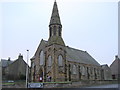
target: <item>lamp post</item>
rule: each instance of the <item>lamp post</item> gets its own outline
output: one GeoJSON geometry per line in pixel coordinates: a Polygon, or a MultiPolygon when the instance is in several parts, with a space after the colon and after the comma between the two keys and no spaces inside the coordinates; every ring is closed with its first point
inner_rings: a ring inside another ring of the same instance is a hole
{"type": "Polygon", "coordinates": [[[28,66],[29,54],[29,50],[27,50],[27,59],[26,72],[26,89],[28,86],[28,66]]]}

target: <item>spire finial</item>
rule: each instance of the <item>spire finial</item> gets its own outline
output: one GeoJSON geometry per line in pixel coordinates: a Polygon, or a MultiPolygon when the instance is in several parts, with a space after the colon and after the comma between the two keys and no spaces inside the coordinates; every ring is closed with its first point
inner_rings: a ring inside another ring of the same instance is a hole
{"type": "Polygon", "coordinates": [[[56,3],[56,0],[55,1],[56,3]]]}

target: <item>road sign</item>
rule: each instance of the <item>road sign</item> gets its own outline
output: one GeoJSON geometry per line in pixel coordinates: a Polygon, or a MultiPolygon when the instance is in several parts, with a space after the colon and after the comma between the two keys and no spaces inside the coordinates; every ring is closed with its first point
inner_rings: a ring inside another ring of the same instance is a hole
{"type": "Polygon", "coordinates": [[[43,83],[28,83],[28,88],[43,88],[43,83]]]}

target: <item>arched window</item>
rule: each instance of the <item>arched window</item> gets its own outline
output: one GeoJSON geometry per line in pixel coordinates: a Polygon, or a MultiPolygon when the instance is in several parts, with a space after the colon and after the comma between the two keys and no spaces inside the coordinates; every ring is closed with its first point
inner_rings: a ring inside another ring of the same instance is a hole
{"type": "Polygon", "coordinates": [[[48,58],[48,66],[51,66],[52,64],[52,57],[50,55],[48,58]]]}
{"type": "Polygon", "coordinates": [[[59,55],[58,58],[58,66],[63,66],[63,59],[62,55],[59,55]]]}
{"type": "Polygon", "coordinates": [[[81,66],[78,66],[79,72],[81,72],[81,66]]]}
{"type": "Polygon", "coordinates": [[[54,35],[56,35],[56,27],[55,25],[53,29],[54,35]]]}
{"type": "Polygon", "coordinates": [[[85,75],[86,71],[84,66],[82,66],[82,75],[85,75]]]}
{"type": "Polygon", "coordinates": [[[59,36],[61,36],[61,27],[59,27],[59,36]]]}
{"type": "Polygon", "coordinates": [[[87,69],[87,79],[90,79],[89,68],[88,66],[87,69]]]}
{"type": "Polygon", "coordinates": [[[52,35],[52,27],[50,27],[50,38],[52,35]]]}
{"type": "Polygon", "coordinates": [[[95,79],[97,79],[97,71],[95,67],[94,70],[95,79]]]}
{"type": "Polygon", "coordinates": [[[35,64],[34,66],[34,62],[32,62],[32,68],[34,68],[35,64]]]}
{"type": "Polygon", "coordinates": [[[77,69],[76,65],[73,65],[73,74],[77,74],[77,69]]]}
{"type": "Polygon", "coordinates": [[[44,52],[42,50],[40,53],[40,65],[43,65],[44,63],[44,52]]]}

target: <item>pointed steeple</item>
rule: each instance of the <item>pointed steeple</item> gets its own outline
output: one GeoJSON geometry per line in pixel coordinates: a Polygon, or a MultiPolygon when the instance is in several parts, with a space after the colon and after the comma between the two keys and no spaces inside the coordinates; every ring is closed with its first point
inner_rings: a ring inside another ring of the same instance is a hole
{"type": "Polygon", "coordinates": [[[52,12],[50,23],[50,25],[53,24],[60,24],[61,26],[60,16],[59,18],[59,13],[56,0],[55,0],[52,12]]]}
{"type": "Polygon", "coordinates": [[[49,39],[48,40],[49,44],[56,44],[65,45],[65,44],[62,38],[62,27],[59,14],[57,4],[57,2],[55,1],[53,6],[52,15],[50,20],[49,29],[49,39]]]}

